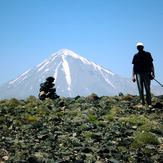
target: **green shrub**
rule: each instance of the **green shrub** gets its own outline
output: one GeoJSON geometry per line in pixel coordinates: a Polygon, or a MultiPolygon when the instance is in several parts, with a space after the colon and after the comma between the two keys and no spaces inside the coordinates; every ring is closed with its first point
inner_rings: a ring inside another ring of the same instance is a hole
{"type": "Polygon", "coordinates": [[[126,117],[123,117],[118,120],[121,122],[126,122],[127,123],[128,122],[134,124],[144,124],[150,121],[150,120],[141,115],[137,115],[133,114],[126,117]]]}
{"type": "Polygon", "coordinates": [[[91,94],[91,95],[86,98],[87,99],[91,101],[94,101],[99,99],[101,98],[97,97],[99,96],[94,93],[91,94]]]}
{"type": "Polygon", "coordinates": [[[148,115],[147,119],[148,118],[151,120],[157,119],[158,117],[158,115],[154,113],[153,112],[152,114],[148,115]]]}
{"type": "Polygon", "coordinates": [[[66,114],[69,116],[76,116],[77,114],[78,113],[74,111],[70,111],[66,114]]]}
{"type": "Polygon", "coordinates": [[[84,97],[80,97],[78,98],[77,98],[75,102],[78,103],[86,103],[86,99],[84,97]]]}
{"type": "Polygon", "coordinates": [[[16,98],[14,98],[10,99],[7,103],[7,105],[10,107],[14,107],[14,108],[18,106],[19,105],[20,105],[19,99],[18,101],[16,98]]]}
{"type": "Polygon", "coordinates": [[[126,101],[130,101],[133,100],[133,96],[129,94],[128,94],[124,96],[123,95],[121,99],[126,101]]]}
{"type": "Polygon", "coordinates": [[[104,120],[106,120],[113,121],[116,116],[117,116],[119,111],[120,111],[120,108],[114,105],[113,105],[107,114],[103,116],[104,120]]]}
{"type": "Polygon", "coordinates": [[[29,115],[28,116],[26,121],[31,124],[32,124],[39,120],[37,116],[33,116],[29,115]]]}
{"type": "Polygon", "coordinates": [[[99,125],[105,127],[107,126],[107,123],[103,121],[92,121],[92,125],[93,124],[99,125]]]}
{"type": "Polygon", "coordinates": [[[27,102],[36,101],[38,99],[34,96],[29,96],[26,100],[27,102]]]}
{"type": "Polygon", "coordinates": [[[139,148],[144,146],[145,145],[149,144],[154,145],[158,145],[159,143],[158,138],[157,140],[156,136],[151,133],[147,132],[142,133],[138,134],[136,138],[135,137],[135,141],[131,144],[131,148],[139,148]]]}
{"type": "Polygon", "coordinates": [[[87,138],[91,138],[92,134],[91,132],[86,132],[82,135],[87,138]]]}
{"type": "Polygon", "coordinates": [[[147,123],[142,125],[143,126],[138,127],[138,130],[141,131],[151,132],[160,133],[161,134],[163,129],[163,125],[160,124],[154,121],[151,121],[147,123]]]}
{"type": "Polygon", "coordinates": [[[93,115],[88,115],[88,117],[89,117],[91,121],[93,121],[97,119],[97,116],[93,115]]]}
{"type": "Polygon", "coordinates": [[[114,115],[106,115],[105,117],[104,115],[104,120],[111,121],[115,120],[114,119],[114,115]]]}

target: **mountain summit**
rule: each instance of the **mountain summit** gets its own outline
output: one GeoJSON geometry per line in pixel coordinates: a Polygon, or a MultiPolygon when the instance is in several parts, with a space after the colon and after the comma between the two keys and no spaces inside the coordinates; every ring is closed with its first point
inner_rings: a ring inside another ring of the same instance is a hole
{"type": "Polygon", "coordinates": [[[9,98],[17,98],[21,99],[26,98],[31,95],[38,97],[40,85],[41,83],[45,82],[47,77],[51,76],[55,78],[55,84],[56,92],[59,96],[68,97],[74,97],[78,95],[83,96],[87,96],[94,93],[100,96],[106,95],[109,96],[116,95],[120,92],[124,93],[137,94],[136,84],[132,83],[131,79],[128,79],[120,76],[86,59],[67,49],[63,49],[55,53],[38,65],[32,68],[21,75],[17,78],[1,86],[0,87],[0,99],[9,98]]]}

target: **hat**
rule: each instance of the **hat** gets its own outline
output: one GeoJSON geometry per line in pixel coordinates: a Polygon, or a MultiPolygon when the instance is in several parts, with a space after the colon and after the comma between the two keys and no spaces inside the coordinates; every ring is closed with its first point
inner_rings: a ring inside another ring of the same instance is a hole
{"type": "Polygon", "coordinates": [[[139,46],[143,46],[144,47],[143,43],[137,43],[137,48],[139,46]]]}

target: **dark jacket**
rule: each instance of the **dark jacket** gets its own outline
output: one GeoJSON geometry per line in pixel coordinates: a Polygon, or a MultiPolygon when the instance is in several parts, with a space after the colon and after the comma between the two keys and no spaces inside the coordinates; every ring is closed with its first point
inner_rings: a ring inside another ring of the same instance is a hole
{"type": "Polygon", "coordinates": [[[153,59],[150,53],[145,51],[144,50],[142,54],[138,53],[136,53],[133,58],[132,64],[134,64],[134,71],[135,73],[148,72],[146,73],[151,72],[151,69],[153,65],[153,59]]]}

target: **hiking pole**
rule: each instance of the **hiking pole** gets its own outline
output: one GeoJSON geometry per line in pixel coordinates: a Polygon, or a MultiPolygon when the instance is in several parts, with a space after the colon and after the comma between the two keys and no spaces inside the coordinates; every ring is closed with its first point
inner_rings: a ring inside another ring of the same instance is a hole
{"type": "Polygon", "coordinates": [[[155,81],[163,87],[163,85],[154,78],[155,81]]]}

